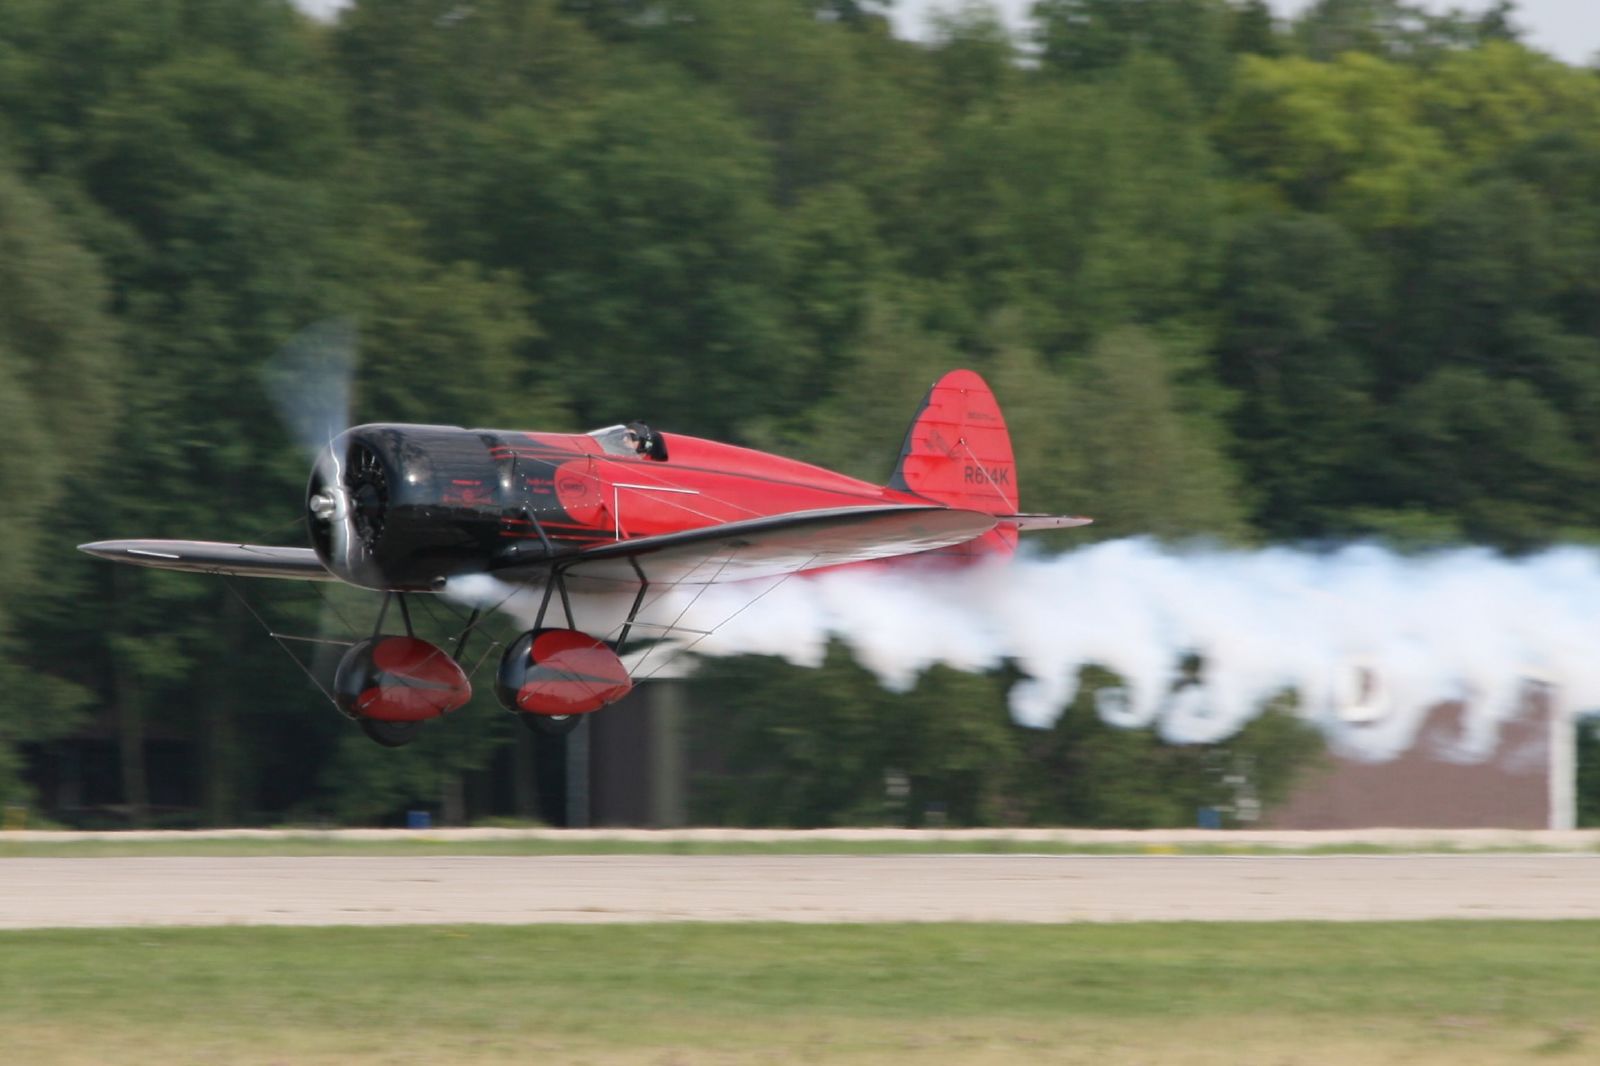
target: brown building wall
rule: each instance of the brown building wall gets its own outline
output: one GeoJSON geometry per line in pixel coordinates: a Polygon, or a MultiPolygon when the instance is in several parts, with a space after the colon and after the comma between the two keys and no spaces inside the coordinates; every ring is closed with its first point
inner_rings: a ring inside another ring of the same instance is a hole
{"type": "Polygon", "coordinates": [[[1262,823],[1271,828],[1312,829],[1391,827],[1404,828],[1506,828],[1543,829],[1549,825],[1549,702],[1541,693],[1530,693],[1520,716],[1506,725],[1494,755],[1480,764],[1460,764],[1439,758],[1433,738],[1458,734],[1463,707],[1457,702],[1434,707],[1412,750],[1389,762],[1371,763],[1335,756],[1326,769],[1309,778],[1283,806],[1269,814],[1262,823]]]}
{"type": "Polygon", "coordinates": [[[596,826],[668,828],[686,824],[687,755],[684,747],[682,691],[674,681],[658,681],[640,686],[616,705],[591,716],[589,723],[589,824],[596,826]]]}

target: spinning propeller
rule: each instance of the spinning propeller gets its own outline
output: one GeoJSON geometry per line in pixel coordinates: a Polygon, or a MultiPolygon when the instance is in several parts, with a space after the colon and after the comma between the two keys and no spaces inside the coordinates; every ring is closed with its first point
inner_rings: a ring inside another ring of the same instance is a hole
{"type": "Polygon", "coordinates": [[[354,376],[357,364],[357,337],[353,320],[341,318],[315,324],[294,337],[268,363],[264,372],[267,389],[287,430],[313,461],[305,502],[307,530],[314,549],[328,568],[345,577],[361,572],[381,544],[391,494],[388,471],[370,446],[346,436],[351,420],[354,376]]]}

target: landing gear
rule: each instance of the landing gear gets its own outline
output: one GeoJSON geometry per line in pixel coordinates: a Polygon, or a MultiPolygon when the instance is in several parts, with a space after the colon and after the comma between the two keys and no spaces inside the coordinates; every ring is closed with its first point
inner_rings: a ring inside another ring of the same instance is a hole
{"type": "Polygon", "coordinates": [[[537,735],[550,736],[564,736],[575,730],[582,723],[582,717],[576,714],[562,715],[549,715],[520,712],[516,715],[526,728],[537,735]]]}
{"type": "MultiPolygon", "coordinates": [[[[369,740],[392,749],[410,744],[421,734],[423,722],[458,710],[470,700],[473,687],[461,661],[469,637],[477,627],[481,612],[474,610],[457,636],[440,646],[417,636],[404,591],[386,591],[371,635],[348,646],[328,686],[310,667],[301,667],[344,715],[353,720],[369,740]],[[385,621],[393,605],[404,622],[404,635],[385,635],[385,621]]],[[[577,630],[564,572],[559,564],[552,567],[534,626],[505,649],[494,685],[502,705],[538,736],[567,736],[579,727],[583,715],[621,700],[632,689],[632,680],[619,654],[637,623],[649,584],[637,560],[629,559],[640,585],[614,643],[577,630]],[[554,602],[568,623],[564,628],[545,627],[544,621],[554,602]]]]}
{"type": "Polygon", "coordinates": [[[352,643],[276,632],[244,596],[229,584],[230,591],[342,715],[352,720],[369,739],[383,747],[396,748],[410,744],[421,734],[424,721],[455,712],[470,700],[473,687],[461,661],[469,638],[478,627],[482,612],[474,609],[457,635],[443,647],[418,637],[404,591],[386,591],[370,635],[352,643]],[[287,640],[345,648],[330,678],[324,666],[307,662],[288,648],[287,640]],[[385,635],[385,622],[391,606],[397,604],[405,635],[385,635]]]}
{"type": "Polygon", "coordinates": [[[422,721],[455,711],[470,700],[472,685],[457,661],[466,633],[457,640],[457,655],[416,636],[403,594],[387,594],[372,636],[351,646],[336,670],[330,695],[341,712],[355,721],[370,739],[385,747],[400,747],[413,741],[420,732],[422,721]],[[382,636],[383,623],[391,599],[397,600],[405,624],[406,636],[382,636]]]}
{"type": "Polygon", "coordinates": [[[632,562],[641,584],[615,645],[576,629],[563,573],[553,568],[534,626],[507,647],[496,676],[496,693],[503,707],[519,716],[530,730],[546,735],[563,735],[575,729],[580,716],[619,701],[631,691],[633,685],[626,666],[618,654],[637,619],[648,584],[636,561],[632,562]],[[546,628],[544,619],[557,592],[567,623],[567,628],[546,628]]]}
{"type": "Polygon", "coordinates": [[[562,718],[592,712],[623,698],[633,687],[625,666],[608,643],[573,629],[537,629],[526,632],[508,647],[496,675],[496,693],[503,707],[511,711],[543,717],[562,718]]]}
{"type": "Polygon", "coordinates": [[[412,742],[421,733],[422,721],[386,721],[362,717],[358,722],[359,727],[372,740],[382,746],[390,748],[402,747],[412,742]]]}

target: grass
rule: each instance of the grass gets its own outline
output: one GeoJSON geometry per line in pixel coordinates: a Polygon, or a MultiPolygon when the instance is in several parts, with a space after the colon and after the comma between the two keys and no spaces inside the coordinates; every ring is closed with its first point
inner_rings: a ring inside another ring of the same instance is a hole
{"type": "Polygon", "coordinates": [[[703,925],[350,928],[254,928],[12,932],[0,934],[0,1042],[6,1062],[69,1066],[88,1063],[477,1063],[534,1061],[640,1064],[824,1061],[846,1063],[1000,1063],[1004,1062],[1233,1064],[1590,1062],[1600,1055],[1600,922],[1439,922],[1395,924],[888,925],[884,926],[703,925]]]}
{"type": "Polygon", "coordinates": [[[0,858],[44,858],[288,856],[541,855],[646,855],[669,854],[727,855],[1062,854],[1109,855],[1139,854],[1234,855],[1453,853],[1538,853],[1564,850],[1530,845],[1463,847],[1441,841],[1420,845],[1393,846],[1355,843],[1289,847],[1248,844],[1119,844],[1044,842],[997,838],[964,840],[839,840],[793,839],[781,841],[631,840],[540,838],[461,840],[423,836],[399,837],[380,840],[355,840],[310,834],[275,838],[191,838],[148,840],[91,839],[57,842],[14,841],[0,833],[0,858]]]}

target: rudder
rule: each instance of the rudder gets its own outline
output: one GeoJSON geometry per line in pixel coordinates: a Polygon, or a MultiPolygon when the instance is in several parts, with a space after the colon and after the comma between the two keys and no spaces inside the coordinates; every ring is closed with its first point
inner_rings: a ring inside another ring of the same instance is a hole
{"type": "Polygon", "coordinates": [[[980,375],[961,368],[945,374],[931,388],[907,432],[889,487],[950,506],[998,515],[1016,514],[1019,501],[1014,457],[1008,430],[994,395],[980,375]]]}

